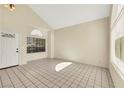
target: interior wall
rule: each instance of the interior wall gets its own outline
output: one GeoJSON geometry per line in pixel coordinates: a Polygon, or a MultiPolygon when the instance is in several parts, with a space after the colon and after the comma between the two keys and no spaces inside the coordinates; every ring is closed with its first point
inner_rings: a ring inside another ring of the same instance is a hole
{"type": "Polygon", "coordinates": [[[117,60],[115,53],[115,40],[119,37],[124,36],[124,31],[123,33],[124,28],[123,23],[124,25],[124,5],[113,5],[111,17],[111,28],[110,32],[111,36],[111,43],[110,41],[111,47],[110,46],[111,50],[111,54],[110,56],[111,56],[109,65],[109,69],[114,83],[115,87],[121,88],[124,87],[124,62],[123,62],[119,60],[117,60]]]}
{"type": "Polygon", "coordinates": [[[47,39],[48,43],[48,58],[54,58],[54,30],[52,30],[48,32],[48,41],[47,39]]]}
{"type": "Polygon", "coordinates": [[[26,42],[27,38],[25,37],[29,36],[31,31],[35,28],[39,29],[39,30],[44,32],[44,31],[46,32],[51,29],[48,25],[49,24],[46,24],[44,20],[42,20],[39,16],[34,13],[36,12],[32,12],[34,11],[26,5],[16,5],[16,10],[12,12],[1,4],[0,7],[0,31],[5,32],[5,31],[8,32],[14,32],[19,34],[19,56],[20,54],[19,59],[19,64],[23,64],[27,63],[27,61],[36,59],[44,57],[47,57],[47,51],[43,53],[38,53],[27,55],[26,50],[26,46],[27,46],[26,42]]]}
{"type": "Polygon", "coordinates": [[[109,18],[102,18],[104,19],[97,20],[90,22],[84,23],[77,25],[60,29],[56,30],[55,29],[54,40],[55,44],[54,45],[54,57],[56,58],[60,58],[68,60],[70,60],[83,63],[99,66],[104,67],[108,67],[109,59],[109,18]]]}

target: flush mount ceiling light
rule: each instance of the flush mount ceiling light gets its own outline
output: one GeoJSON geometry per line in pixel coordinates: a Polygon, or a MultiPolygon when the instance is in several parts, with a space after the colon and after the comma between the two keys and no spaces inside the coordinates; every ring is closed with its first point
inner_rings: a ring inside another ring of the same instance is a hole
{"type": "Polygon", "coordinates": [[[15,9],[15,5],[13,4],[5,4],[4,6],[10,10],[10,11],[14,11],[15,9]]]}

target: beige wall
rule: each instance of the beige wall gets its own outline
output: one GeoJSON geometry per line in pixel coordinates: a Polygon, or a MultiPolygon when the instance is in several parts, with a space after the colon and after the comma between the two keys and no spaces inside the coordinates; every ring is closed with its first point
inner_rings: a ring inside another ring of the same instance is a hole
{"type": "Polygon", "coordinates": [[[77,25],[65,28],[57,30],[54,33],[55,36],[54,41],[55,39],[54,52],[55,52],[54,54],[55,58],[60,58],[74,61],[83,63],[90,64],[103,67],[108,67],[109,59],[109,18],[105,18],[103,19],[90,22],[84,23],[77,25]]]}
{"type": "Polygon", "coordinates": [[[48,32],[48,58],[54,58],[54,30],[52,30],[48,32]]]}
{"type": "Polygon", "coordinates": [[[43,53],[39,53],[31,55],[27,55],[26,50],[26,37],[29,36],[30,32],[35,28],[37,28],[42,31],[46,31],[45,32],[51,29],[43,20],[32,11],[32,9],[31,9],[26,5],[16,5],[16,10],[12,12],[10,11],[2,5],[0,5],[0,31],[4,31],[11,32],[19,33],[19,42],[20,54],[19,52],[20,56],[20,64],[24,64],[29,60],[37,59],[40,58],[45,57],[47,56],[47,52],[43,53]]]}

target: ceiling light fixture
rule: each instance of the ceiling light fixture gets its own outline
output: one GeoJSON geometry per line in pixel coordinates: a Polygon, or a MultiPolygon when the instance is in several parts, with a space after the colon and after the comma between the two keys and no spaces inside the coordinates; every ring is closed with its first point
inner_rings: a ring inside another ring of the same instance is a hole
{"type": "Polygon", "coordinates": [[[5,4],[4,6],[10,10],[10,11],[14,11],[15,9],[15,5],[13,4],[5,4]]]}

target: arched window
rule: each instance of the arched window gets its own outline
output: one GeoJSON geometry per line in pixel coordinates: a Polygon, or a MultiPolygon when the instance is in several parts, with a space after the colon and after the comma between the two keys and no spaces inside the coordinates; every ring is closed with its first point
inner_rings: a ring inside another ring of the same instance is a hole
{"type": "Polygon", "coordinates": [[[36,29],[34,29],[33,31],[32,29],[31,35],[33,36],[37,36],[42,37],[43,35],[44,34],[40,31],[36,29]]]}

